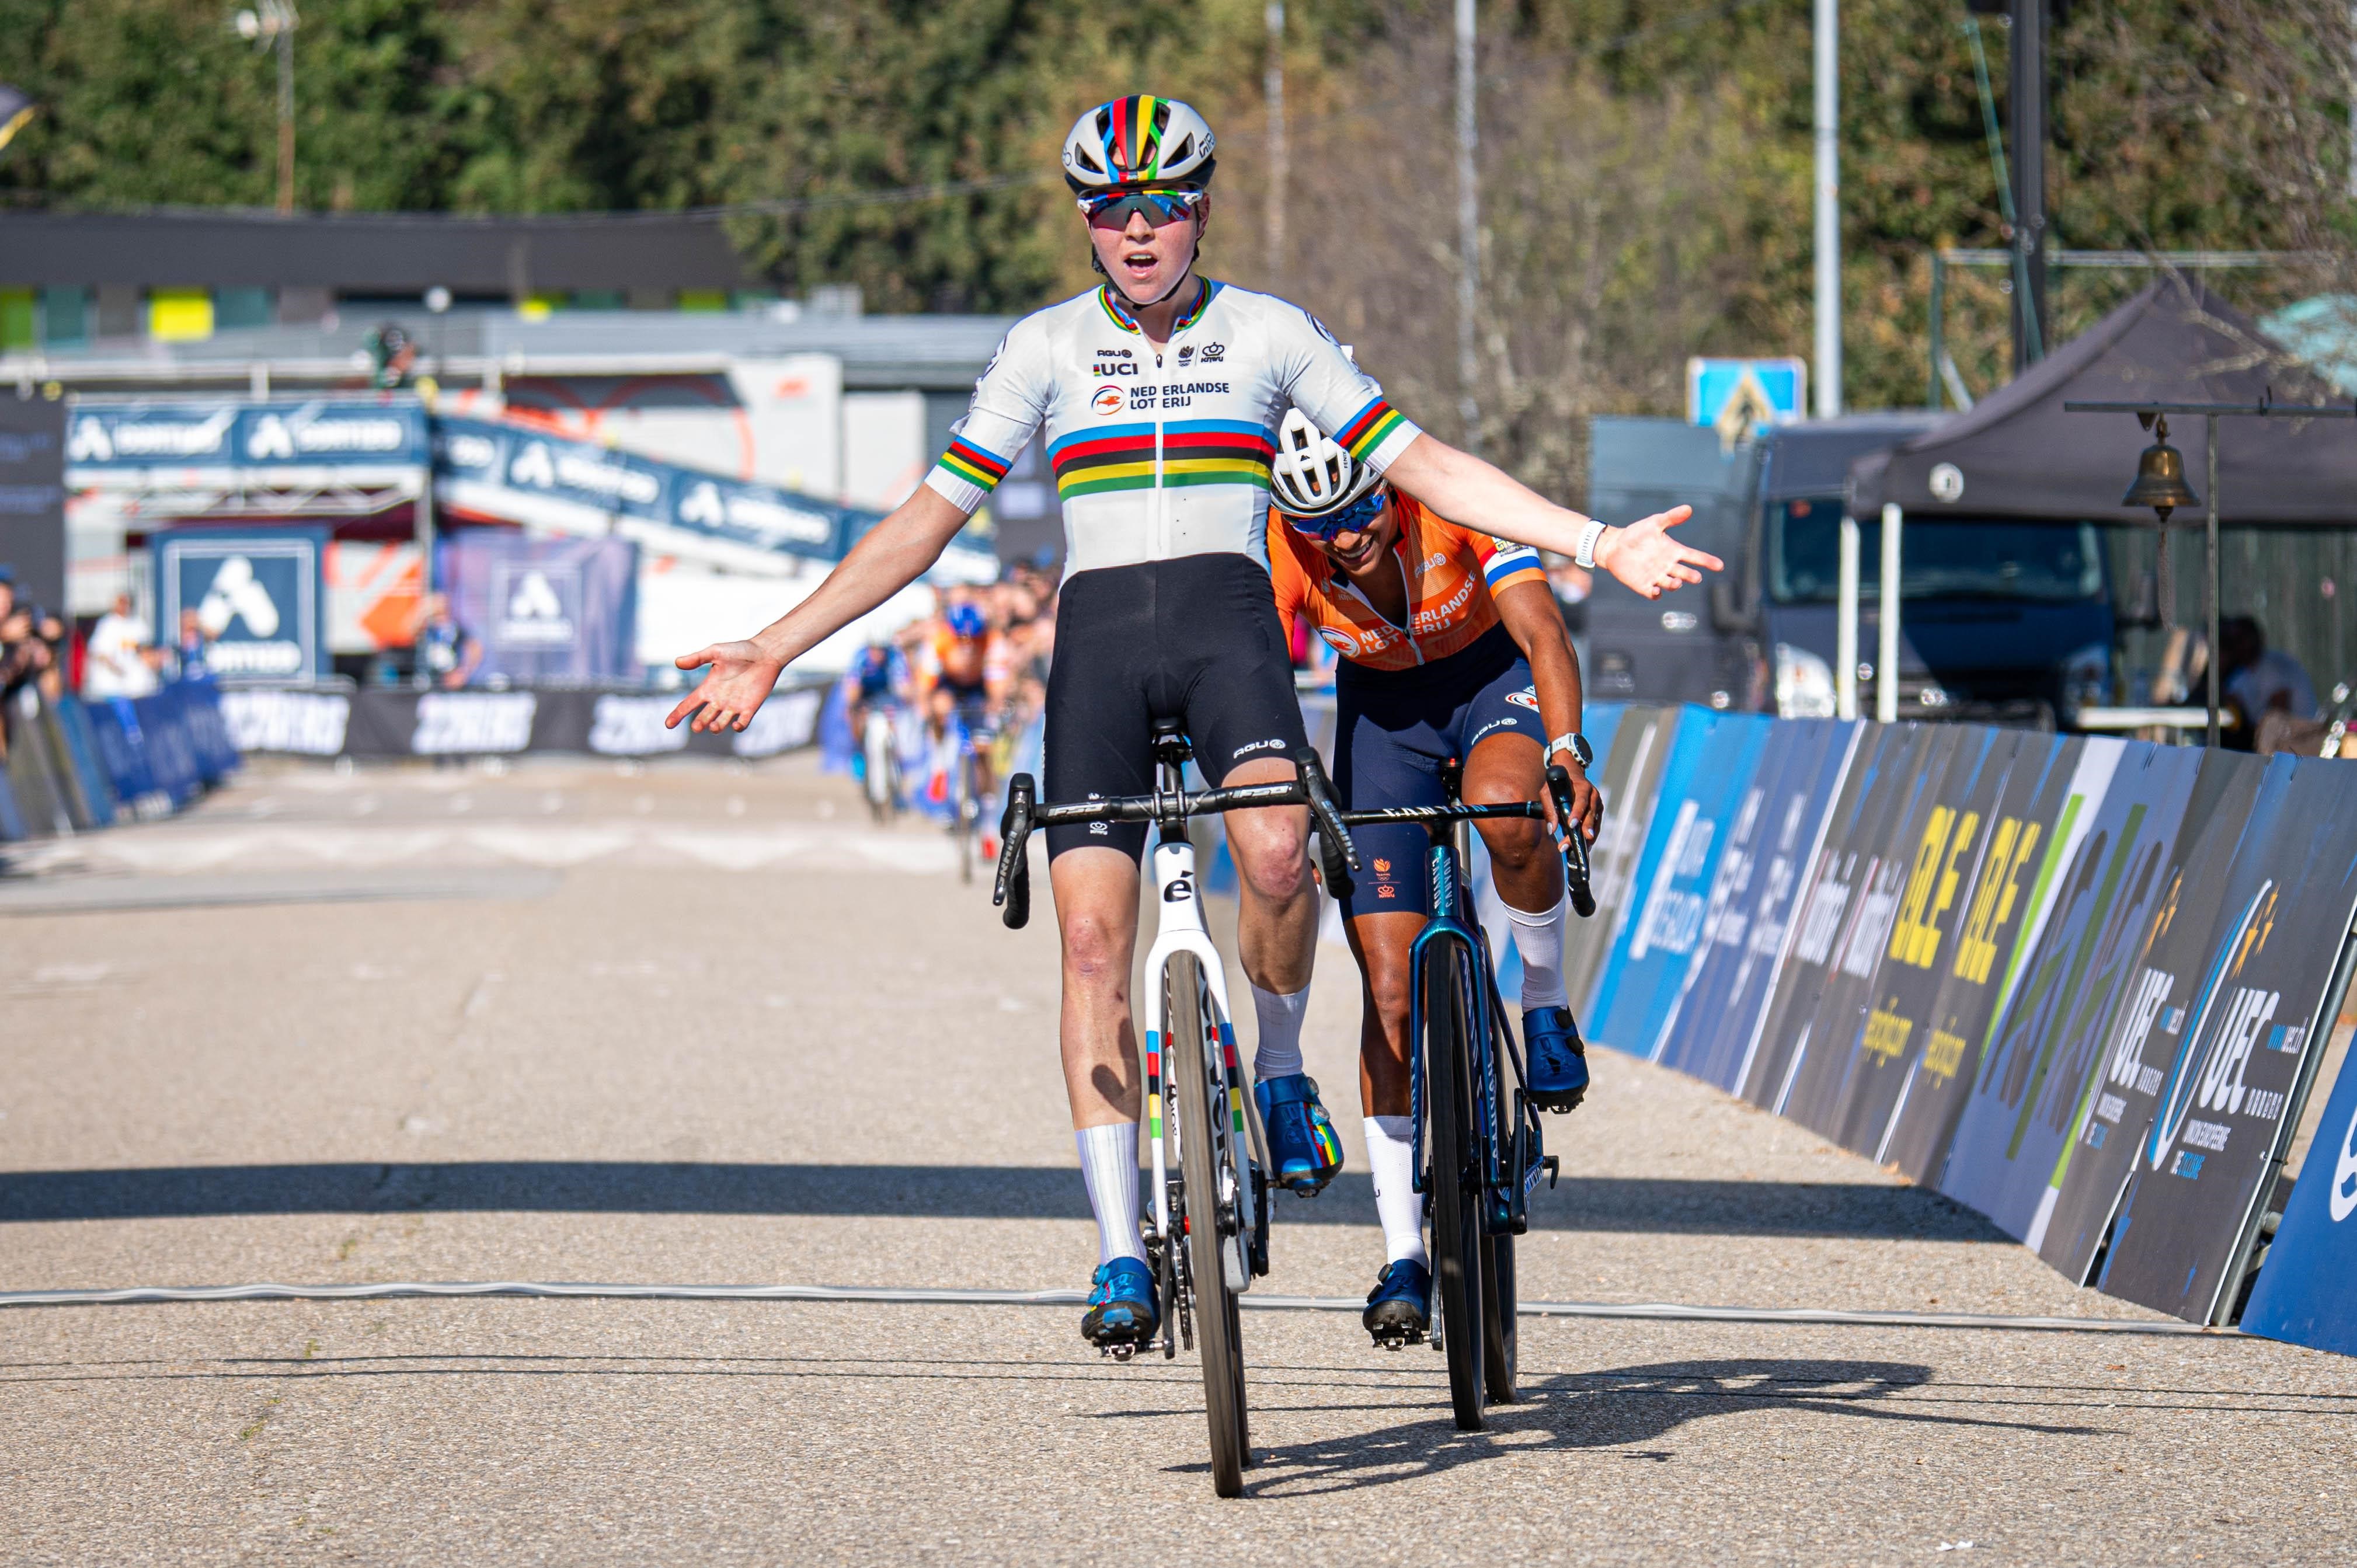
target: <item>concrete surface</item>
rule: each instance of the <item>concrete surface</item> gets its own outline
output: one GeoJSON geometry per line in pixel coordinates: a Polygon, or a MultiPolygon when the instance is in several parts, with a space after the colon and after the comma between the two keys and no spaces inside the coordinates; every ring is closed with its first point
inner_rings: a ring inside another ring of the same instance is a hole
{"type": "MultiPolygon", "coordinates": [[[[1240,1502],[1210,1496],[1198,1377],[1189,1359],[1115,1368],[1086,1351],[1070,1308],[483,1299],[14,1309],[0,1318],[0,1562],[1268,1561],[2336,1562],[2357,1554],[2351,1460],[2357,1363],[2256,1340],[1856,1327],[1525,1320],[1521,1402],[1477,1435],[1452,1427],[1438,1356],[1376,1353],[1347,1315],[1254,1314],[1244,1320],[1258,1465],[1240,1502]]],[[[794,760],[771,765],[533,763],[509,771],[260,768],[188,818],[46,848],[29,861],[48,890],[204,879],[194,906],[84,909],[0,921],[0,1289],[489,1278],[1039,1287],[1079,1285],[1095,1259],[1053,1058],[1054,957],[1046,907],[1026,933],[1006,933],[932,828],[867,826],[848,789],[794,760]]],[[[2138,1317],[2138,1309],[2072,1288],[1973,1215],[1695,1082],[1600,1051],[1589,1105],[1551,1124],[1566,1180],[1539,1196],[1522,1272],[1527,1297],[2138,1317]]],[[[1273,1293],[1362,1294],[1381,1257],[1357,1139],[1348,955],[1328,950],[1308,1048],[1350,1145],[1351,1175],[1318,1200],[1280,1199],[1273,1293]]]]}

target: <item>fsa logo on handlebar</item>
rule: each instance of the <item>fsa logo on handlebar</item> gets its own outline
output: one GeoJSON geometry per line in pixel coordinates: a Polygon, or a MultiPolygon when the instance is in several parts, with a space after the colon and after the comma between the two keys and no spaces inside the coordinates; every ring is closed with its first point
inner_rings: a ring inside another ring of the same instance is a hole
{"type": "Polygon", "coordinates": [[[1163,891],[1162,897],[1165,902],[1178,902],[1190,900],[1193,895],[1189,879],[1183,875],[1173,880],[1163,891]]]}

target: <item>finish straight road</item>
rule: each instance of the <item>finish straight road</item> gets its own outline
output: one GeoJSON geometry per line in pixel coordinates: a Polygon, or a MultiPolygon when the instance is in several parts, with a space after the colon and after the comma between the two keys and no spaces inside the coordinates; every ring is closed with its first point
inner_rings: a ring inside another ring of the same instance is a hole
{"type": "MultiPolygon", "coordinates": [[[[1375,1352],[1342,1313],[1246,1316],[1256,1466],[1240,1502],[1212,1498],[1192,1361],[1113,1366],[1086,1350],[1071,1307],[628,1300],[406,1299],[6,1309],[0,1328],[0,1559],[11,1562],[2333,1562],[2356,1552],[2357,1363],[2256,1340],[1848,1326],[1525,1319],[1523,1402],[1480,1435],[1453,1430],[1440,1357],[1375,1352]]],[[[533,763],[508,771],[257,769],[188,818],[43,849],[0,912],[0,1290],[425,1279],[1071,1288],[1095,1262],[1055,1066],[1052,922],[1007,934],[931,828],[871,829],[847,787],[797,760],[761,767],[533,763]]],[[[1531,1298],[2128,1318],[2138,1310],[2073,1288],[1972,1215],[1695,1083],[1599,1050],[1588,1106],[1548,1126],[1566,1179],[1538,1196],[1521,1267],[1531,1298]]],[[[1308,1052],[1350,1147],[1351,1175],[1317,1201],[1279,1200],[1273,1294],[1362,1295],[1381,1258],[1354,1105],[1357,1002],[1345,953],[1325,951],[1308,1052]]]]}

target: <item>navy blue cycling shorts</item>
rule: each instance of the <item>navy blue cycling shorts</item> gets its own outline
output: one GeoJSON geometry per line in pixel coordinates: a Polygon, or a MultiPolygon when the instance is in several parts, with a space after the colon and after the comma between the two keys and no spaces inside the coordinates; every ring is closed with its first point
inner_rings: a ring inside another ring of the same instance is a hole
{"type": "MultiPolygon", "coordinates": [[[[1337,735],[1332,774],[1344,810],[1443,804],[1447,798],[1438,774],[1443,762],[1467,759],[1476,743],[1496,734],[1520,734],[1543,746],[1545,741],[1532,670],[1502,625],[1456,654],[1417,669],[1396,671],[1369,671],[1343,662],[1337,671],[1337,735]]],[[[1427,828],[1415,822],[1353,827],[1351,832],[1362,864],[1345,913],[1351,917],[1393,911],[1428,914],[1427,828]]]]}

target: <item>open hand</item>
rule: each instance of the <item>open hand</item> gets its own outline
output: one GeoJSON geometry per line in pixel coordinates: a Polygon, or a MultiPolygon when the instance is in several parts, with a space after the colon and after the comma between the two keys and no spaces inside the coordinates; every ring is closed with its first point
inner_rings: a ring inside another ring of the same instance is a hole
{"type": "Polygon", "coordinates": [[[722,642],[678,658],[674,663],[684,671],[710,665],[707,674],[669,714],[664,724],[669,729],[692,717],[691,730],[703,732],[742,731],[772,692],[784,667],[782,662],[765,654],[754,641],[722,642]]]}
{"type": "Polygon", "coordinates": [[[1665,531],[1690,519],[1693,509],[1683,504],[1620,529],[1608,530],[1597,551],[1598,564],[1623,584],[1651,600],[1686,584],[1700,584],[1702,571],[1723,571],[1724,562],[1708,553],[1684,545],[1671,538],[1665,531]]]}

